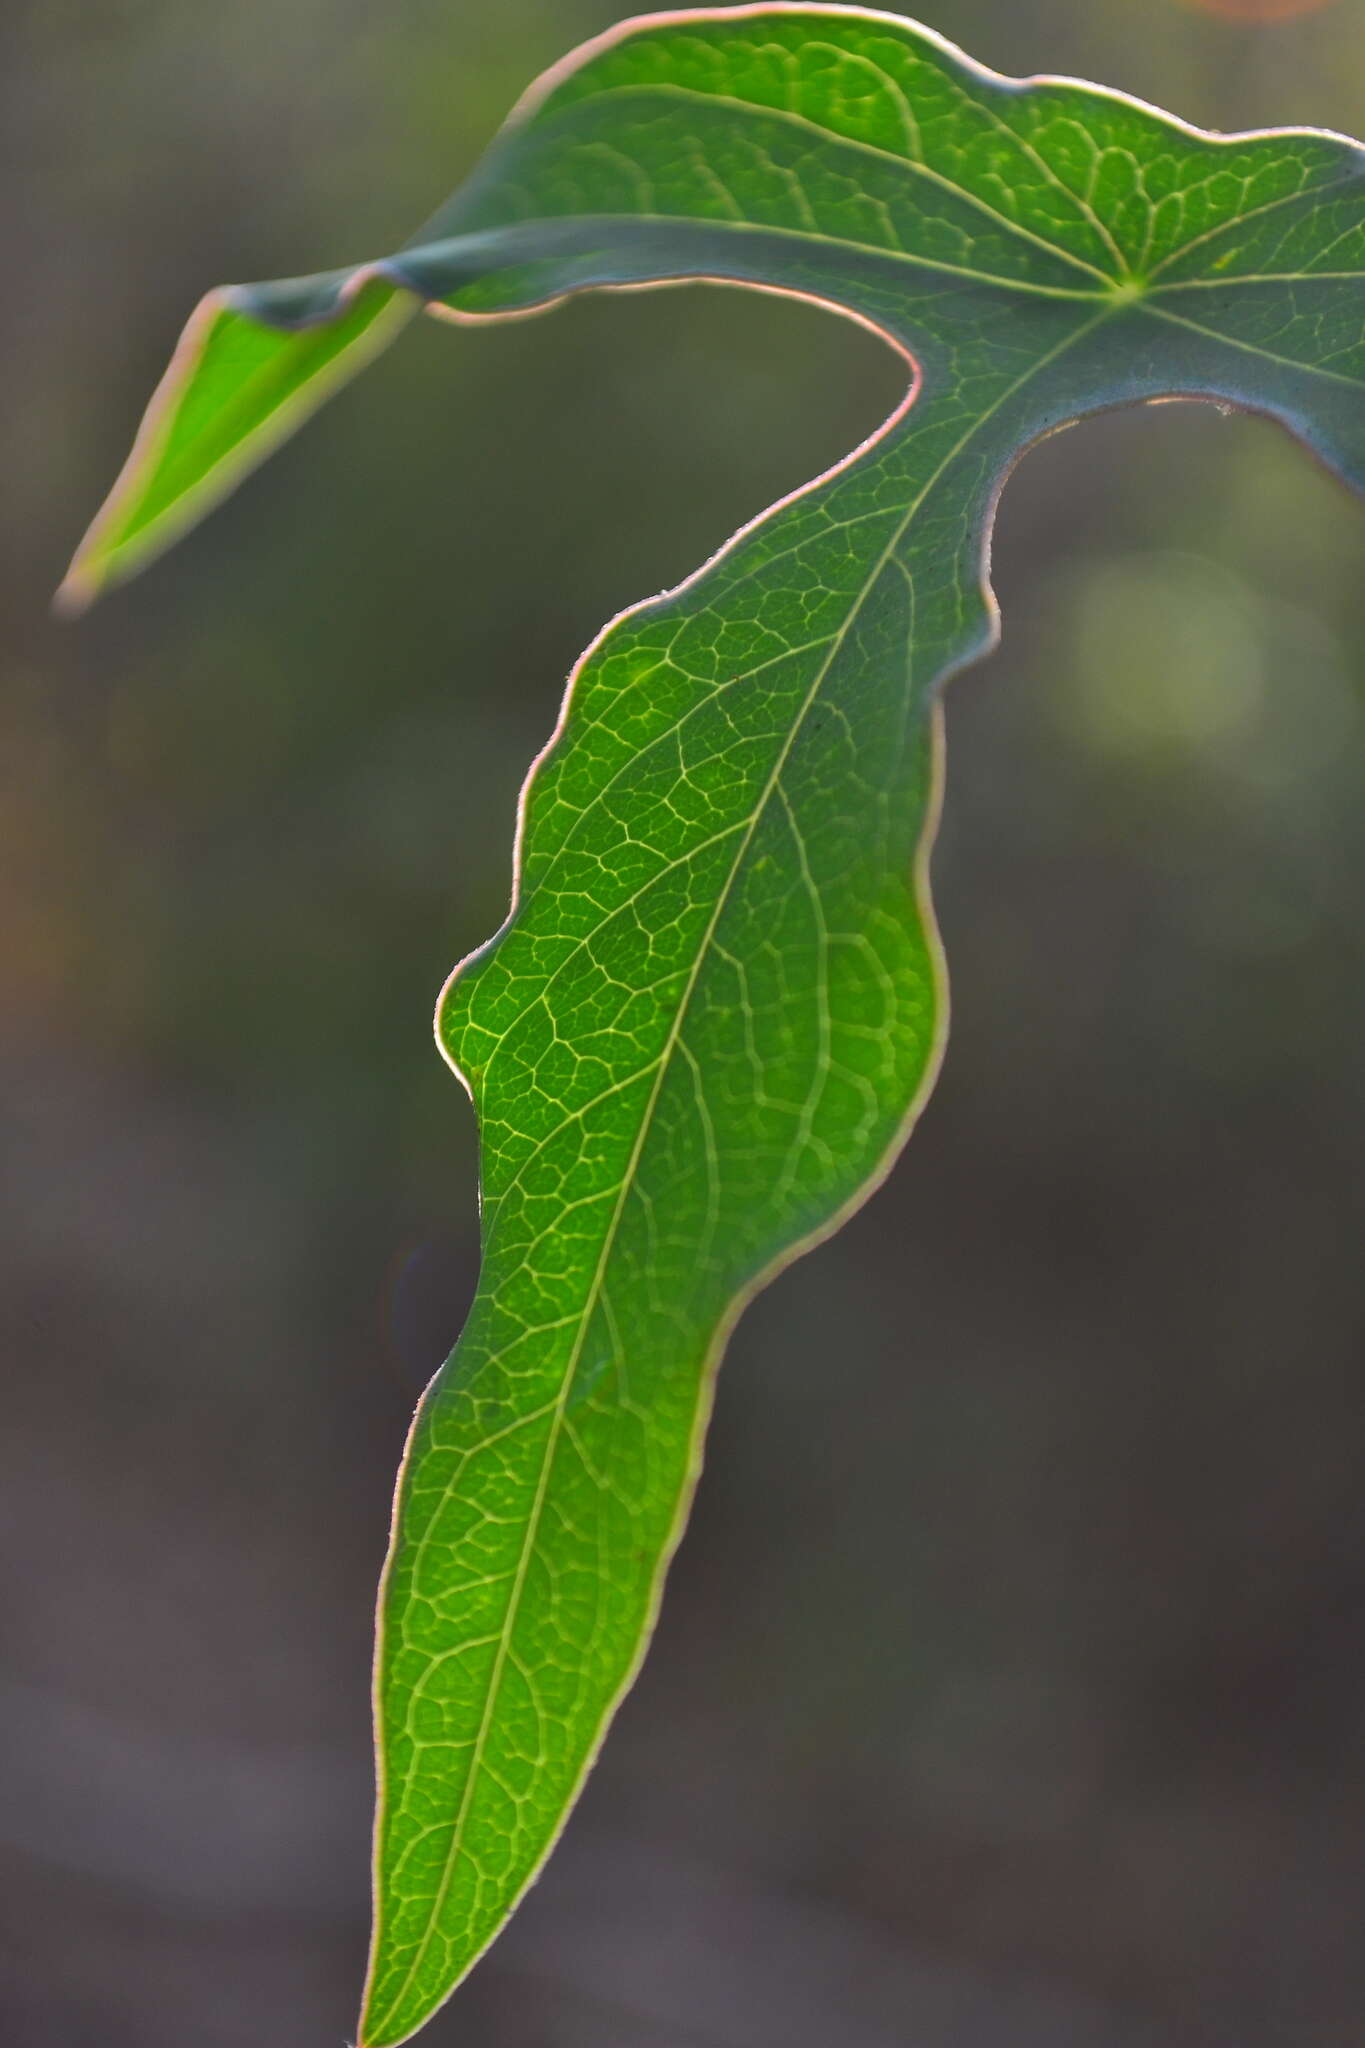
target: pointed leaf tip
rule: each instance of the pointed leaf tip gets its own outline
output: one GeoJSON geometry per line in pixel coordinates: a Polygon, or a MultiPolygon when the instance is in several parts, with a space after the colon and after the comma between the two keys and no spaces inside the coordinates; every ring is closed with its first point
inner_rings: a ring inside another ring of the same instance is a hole
{"type": "Polygon", "coordinates": [[[77,617],[105,590],[146,566],[225,498],[255,467],[391,341],[419,304],[388,281],[371,276],[348,298],[338,298],[335,316],[312,326],[290,326],[260,309],[248,288],[218,288],[197,305],[144,415],[126,462],[78,549],[53,602],[59,617],[77,617]]]}

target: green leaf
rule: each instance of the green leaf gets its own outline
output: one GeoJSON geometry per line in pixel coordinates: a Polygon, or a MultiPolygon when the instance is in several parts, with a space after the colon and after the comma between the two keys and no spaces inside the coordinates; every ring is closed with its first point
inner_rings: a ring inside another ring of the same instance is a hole
{"type": "Polygon", "coordinates": [[[705,277],[812,297],[873,326],[912,365],[908,398],[868,445],[736,535],[696,577],[614,621],[576,667],[557,730],[526,783],[509,919],[450,979],[438,1009],[438,1040],[478,1105],[483,1153],[483,1274],[466,1332],[422,1401],[405,1459],[382,1598],[376,1700],[380,1768],[375,1937],[361,2029],[367,2048],[400,2042],[424,2022],[500,1928],[547,1855],[643,1652],[695,1479],[716,1362],[742,1305],[781,1265],[834,1229],[889,1169],[933,1081],[945,1028],[945,995],[925,876],[938,790],[938,696],[945,678],[993,644],[997,624],[985,570],[996,496],[1020,452],[1063,423],[1119,403],[1187,394],[1271,413],[1359,490],[1365,480],[1365,151],[1323,132],[1206,135],[1122,96],[1068,81],[1005,81],[903,19],[848,8],[740,8],[643,19],[589,45],[532,91],[471,181],[407,250],[364,271],[238,292],[175,376],[163,426],[143,443],[77,573],[93,588],[190,518],[357,361],[403,294],[463,318],[514,313],[586,287],[705,277]]]}
{"type": "Polygon", "coordinates": [[[381,277],[340,272],[322,323],[284,332],[256,317],[276,303],[293,311],[286,286],[215,289],[199,302],[145,416],[126,465],[101,512],[86,535],[56,596],[60,611],[78,614],[106,586],[133,573],[175,541],[331,395],[378,353],[418,308],[381,277]]]}

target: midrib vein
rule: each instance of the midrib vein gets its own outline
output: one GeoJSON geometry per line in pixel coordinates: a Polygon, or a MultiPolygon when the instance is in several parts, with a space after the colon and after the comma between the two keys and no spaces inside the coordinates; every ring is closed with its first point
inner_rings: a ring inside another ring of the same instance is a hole
{"type": "MultiPolygon", "coordinates": [[[[837,252],[843,258],[869,258],[1039,298],[1093,301],[1098,295],[1095,286],[1046,285],[1027,278],[979,270],[912,251],[901,245],[861,241],[805,227],[777,226],[756,220],[689,213],[661,213],[640,209],[631,212],[605,211],[566,215],[530,216],[506,227],[509,240],[520,232],[544,225],[557,226],[569,219],[607,229],[620,226],[704,230],[707,234],[749,236],[837,252]]],[[[388,275],[429,304],[439,306],[453,302],[402,273],[403,257],[420,258],[432,264],[438,251],[464,243],[464,235],[406,247],[392,260],[388,275]]],[[[500,266],[490,261],[479,273],[479,279],[537,257],[533,241],[524,251],[513,244],[500,266]]],[[[450,287],[452,294],[474,280],[462,276],[450,287]]],[[[1094,276],[1107,287],[1116,281],[1097,270],[1094,276]]],[[[895,159],[905,171],[919,168],[906,159],[895,159]]],[[[565,256],[564,249],[549,247],[545,256],[565,256]]],[[[1056,257],[1063,254],[1042,241],[1037,244],[1056,257]]],[[[664,278],[656,271],[647,282],[660,283],[664,278]]],[[[567,252],[571,256],[598,252],[581,249],[567,252]]],[[[470,230],[471,235],[495,232],[491,230],[470,230]]],[[[702,276],[691,269],[682,275],[702,276]]],[[[991,215],[1007,227],[1004,217],[991,215]]],[[[580,282],[569,288],[584,289],[580,282]]]]}
{"type": "Polygon", "coordinates": [[[1011,398],[1069,348],[1077,344],[1110,313],[1108,307],[1061,340],[1010,384],[947,452],[913,500],[874,563],[792,721],[751,815],[729,872],[697,948],[696,957],[674,1013],[584,1303],[577,1334],[554,1406],[526,1533],[511,1586],[478,1731],[475,1738],[442,1875],[424,1933],[400,1987],[382,2011],[397,2012],[423,1963],[441,1915],[463,1846],[463,1834],[482,1769],[482,1761],[516,1627],[525,1581],[534,1552],[569,1398],[590,1327],[599,1302],[624,1211],[701,972],[749,848],[805,722],[861,609],[918,511],[946,471],[1011,398]]]}
{"type": "Polygon", "coordinates": [[[1149,286],[1147,295],[1152,297],[1197,290],[1224,291],[1237,286],[1258,285],[1311,285],[1316,283],[1356,282],[1365,280],[1365,263],[1359,268],[1346,271],[1321,271],[1266,273],[1262,274],[1236,273],[1221,277],[1204,277],[1149,286]]]}
{"type": "Polygon", "coordinates": [[[1359,393],[1365,388],[1363,380],[1350,374],[1282,354],[1253,341],[1248,341],[1206,326],[1172,310],[1149,302],[1141,308],[1151,316],[1184,328],[1207,340],[1248,353],[1297,372],[1301,375],[1320,377],[1341,384],[1359,393]]]}

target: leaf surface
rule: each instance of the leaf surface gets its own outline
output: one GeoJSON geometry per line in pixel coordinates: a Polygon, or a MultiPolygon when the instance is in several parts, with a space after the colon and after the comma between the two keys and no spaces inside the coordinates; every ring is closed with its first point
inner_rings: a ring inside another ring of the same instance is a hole
{"type": "Polygon", "coordinates": [[[1271,413],[1359,490],[1365,476],[1365,151],[1312,130],[1214,138],[1118,95],[1070,81],[1001,79],[902,17],[796,6],[653,16],[590,44],[533,90],[471,180],[402,253],[353,273],[234,291],[169,378],[157,419],[73,571],[78,592],[120,575],[239,474],[419,302],[461,317],[513,314],[582,288],[699,277],[808,295],[871,325],[908,359],[907,400],[867,446],[737,534],[697,576],[615,620],[574,669],[560,722],[524,790],[512,911],[498,935],[454,972],[438,1008],[438,1039],[478,1105],[482,1149],[484,1270],[466,1331],[420,1406],[404,1465],[381,1607],[375,1703],[380,1764],[375,1936],[360,2039],[384,2048],[418,2029],[494,1936],[546,1857],[643,1652],[695,1479],[716,1361],[741,1306],[781,1265],[834,1228],[888,1169],[933,1081],[945,1027],[945,995],[925,876],[936,806],[939,688],[996,636],[986,559],[997,492],[1021,451],[1059,425],[1111,405],[1182,394],[1271,413]]]}

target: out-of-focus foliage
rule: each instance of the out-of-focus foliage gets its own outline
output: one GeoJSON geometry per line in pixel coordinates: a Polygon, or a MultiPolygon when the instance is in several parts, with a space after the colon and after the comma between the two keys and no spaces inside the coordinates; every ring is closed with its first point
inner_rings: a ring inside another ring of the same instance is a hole
{"type": "MultiPolygon", "coordinates": [[[[362,1899],[364,1702],[355,1695],[388,1476],[415,1385],[458,1323],[472,1170],[465,1112],[433,1061],[422,1019],[446,961],[487,932],[505,903],[505,831],[521,768],[553,714],[544,686],[613,607],[678,576],[743,515],[833,457],[888,410],[897,380],[872,343],[802,310],[700,292],[604,303],[463,344],[423,335],[194,545],[184,580],[146,587],[62,642],[42,615],[78,507],[100,486],[182,310],[186,283],[352,257],[422,210],[424,165],[470,158],[525,76],[615,9],[509,6],[473,29],[437,8],[241,10],[202,21],[157,7],[20,9],[4,22],[8,230],[27,292],[7,305],[8,427],[24,489],[7,500],[4,700],[7,1502],[15,1521],[7,1686],[9,2039],[179,2042],[189,2007],[208,2042],[254,2042],[265,2000],[291,2035],[346,2028],[362,1899]],[[541,567],[538,608],[508,604],[528,551],[541,567]],[[629,500],[624,528],[589,510],[629,500]]],[[[1360,563],[1332,490],[1264,427],[1175,409],[1086,427],[1030,458],[1007,501],[996,554],[1010,653],[957,698],[939,890],[956,968],[956,1051],[915,1153],[875,1211],[772,1295],[733,1352],[708,1490],[650,1673],[585,1808],[583,1838],[467,1993],[462,2024],[549,2042],[730,2039],[749,2013],[789,2040],[1000,2040],[1336,2042],[1359,2010],[1360,1422],[1360,563]],[[1164,664],[1192,663],[1189,702],[1234,613],[1247,663],[1214,679],[1203,729],[1141,716],[1086,651],[1117,626],[1164,664]],[[863,1404],[836,1397],[824,1363],[854,1326],[863,1404]],[[601,1890],[623,1932],[595,1949],[579,1916],[601,1890]]],[[[1220,126],[1281,118],[1359,126],[1360,23],[1346,7],[1274,33],[1087,0],[1086,6],[942,8],[934,23],[1009,67],[1097,72],[1220,126]]]]}

